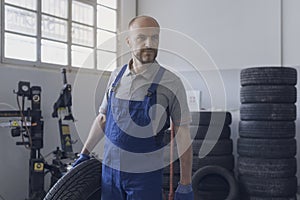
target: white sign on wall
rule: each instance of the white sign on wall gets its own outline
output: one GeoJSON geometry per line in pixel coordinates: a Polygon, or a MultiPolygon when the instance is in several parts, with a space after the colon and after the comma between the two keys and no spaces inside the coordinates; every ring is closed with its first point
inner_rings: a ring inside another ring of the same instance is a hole
{"type": "Polygon", "coordinates": [[[185,93],[187,93],[187,100],[189,108],[191,112],[196,112],[200,111],[201,107],[201,91],[199,90],[189,90],[185,93]]]}

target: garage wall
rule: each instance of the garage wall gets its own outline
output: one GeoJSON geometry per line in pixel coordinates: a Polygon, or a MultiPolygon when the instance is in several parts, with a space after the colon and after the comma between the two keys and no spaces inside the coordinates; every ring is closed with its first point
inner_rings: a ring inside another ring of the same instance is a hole
{"type": "Polygon", "coordinates": [[[280,0],[267,0],[263,1],[255,0],[252,1],[246,0],[237,1],[233,0],[220,1],[216,0],[191,0],[187,1],[173,0],[166,0],[162,1],[156,0],[151,1],[143,0],[138,0],[138,14],[148,14],[157,18],[163,28],[169,28],[187,35],[202,45],[210,54],[220,69],[239,69],[246,66],[253,65],[280,64],[280,7],[280,0]]]}
{"type": "MultiPolygon", "coordinates": [[[[145,0],[138,0],[138,15],[150,15],[156,18],[160,23],[162,28],[167,28],[186,36],[205,49],[215,63],[218,69],[208,65],[200,66],[193,66],[185,60],[171,59],[164,52],[160,53],[159,60],[162,64],[172,67],[176,71],[194,88],[202,91],[202,108],[218,110],[224,108],[212,106],[211,101],[211,94],[208,88],[212,86],[207,85],[207,78],[211,82],[217,80],[215,74],[220,74],[224,83],[225,93],[226,110],[230,111],[233,115],[232,136],[235,142],[238,135],[239,109],[240,103],[239,97],[240,83],[240,70],[247,67],[269,65],[279,66],[282,62],[283,65],[296,67],[299,75],[300,30],[299,13],[300,2],[297,0],[283,1],[277,0],[267,0],[263,1],[257,0],[243,0],[239,1],[229,0],[224,1],[212,0],[191,0],[187,1],[173,0],[166,0],[162,1],[156,0],[149,1],[145,0]],[[200,69],[200,73],[191,68],[200,69]]],[[[222,86],[211,91],[222,98],[222,86]]],[[[297,125],[297,134],[298,146],[300,145],[299,122],[297,125]]],[[[183,42],[177,45],[184,47],[186,43],[179,40],[173,40],[173,43],[183,42]]],[[[194,54],[193,49],[187,49],[188,54],[194,54]]],[[[298,113],[300,113],[299,98],[298,99],[298,113]]],[[[162,44],[167,37],[161,37],[162,44]]],[[[236,155],[236,144],[233,151],[236,155]]],[[[300,158],[297,165],[300,166],[300,158]]],[[[298,158],[300,154],[298,147],[298,158]]],[[[201,54],[198,59],[202,59],[201,54]]],[[[300,172],[298,167],[298,177],[300,172]]]]}
{"type": "MultiPolygon", "coordinates": [[[[57,99],[62,88],[62,76],[59,68],[54,69],[48,68],[31,67],[20,65],[11,65],[0,63],[0,110],[8,110],[17,109],[16,97],[13,93],[13,89],[17,90],[17,85],[19,80],[29,81],[32,86],[42,86],[42,114],[44,121],[44,147],[41,152],[44,156],[53,151],[60,146],[59,132],[57,119],[51,117],[53,105],[57,99]]],[[[12,139],[9,128],[0,128],[0,199],[9,200],[23,200],[28,197],[29,151],[22,146],[16,146],[14,142],[21,141],[20,137],[12,139]]],[[[81,72],[74,70],[67,72],[68,82],[72,84],[73,92],[77,94],[76,103],[90,108],[89,118],[93,118],[96,115],[103,96],[110,73],[100,74],[101,73],[81,72]],[[92,99],[85,99],[87,91],[91,91],[92,99]],[[80,77],[84,77],[85,82],[79,81],[80,77]]],[[[76,124],[70,122],[71,134],[73,140],[79,140],[73,146],[74,152],[80,152],[82,145],[81,139],[85,139],[93,120],[83,119],[79,110],[73,105],[74,116],[77,121],[76,124]],[[84,121],[85,125],[85,130],[79,129],[77,125],[84,121]]],[[[126,0],[126,3],[120,1],[121,5],[119,31],[127,30],[127,25],[129,20],[136,15],[135,0],[126,0]]],[[[50,174],[46,176],[45,190],[49,189],[50,174]]],[[[50,155],[46,160],[50,162],[53,156],[50,155]]]]}

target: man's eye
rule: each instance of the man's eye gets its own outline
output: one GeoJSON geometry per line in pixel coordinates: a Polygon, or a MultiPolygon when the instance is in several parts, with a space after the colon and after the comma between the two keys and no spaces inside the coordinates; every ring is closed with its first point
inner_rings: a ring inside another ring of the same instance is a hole
{"type": "Polygon", "coordinates": [[[146,37],[141,35],[137,37],[138,38],[136,39],[141,41],[146,39],[146,37]]]}
{"type": "Polygon", "coordinates": [[[159,36],[158,35],[154,35],[153,37],[152,35],[152,40],[158,40],[159,38],[159,36]]]}

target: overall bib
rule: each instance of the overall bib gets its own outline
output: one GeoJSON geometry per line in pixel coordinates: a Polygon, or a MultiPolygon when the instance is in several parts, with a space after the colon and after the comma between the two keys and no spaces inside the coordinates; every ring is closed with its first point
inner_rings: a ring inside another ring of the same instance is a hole
{"type": "Polygon", "coordinates": [[[152,105],[156,105],[156,90],[165,70],[164,68],[160,67],[149,89],[147,94],[142,101],[125,100],[116,98],[115,89],[118,85],[128,65],[124,65],[112,85],[108,101],[108,107],[106,117],[105,136],[106,136],[103,162],[102,169],[102,200],[162,200],[163,150],[163,133],[170,125],[169,120],[168,107],[164,110],[167,116],[165,122],[162,122],[162,127],[158,133],[154,133],[151,124],[151,118],[155,113],[155,109],[150,109],[152,105]]]}

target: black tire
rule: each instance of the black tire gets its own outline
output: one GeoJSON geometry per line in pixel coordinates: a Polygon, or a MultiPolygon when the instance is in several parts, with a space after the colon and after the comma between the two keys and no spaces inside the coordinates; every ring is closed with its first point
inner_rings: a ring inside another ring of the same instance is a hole
{"type": "MultiPolygon", "coordinates": [[[[163,178],[163,189],[167,191],[170,191],[170,176],[168,175],[164,175],[163,178]]],[[[178,175],[174,175],[173,178],[173,189],[174,191],[177,187],[180,180],[180,176],[178,175]]]]}
{"type": "Polygon", "coordinates": [[[297,179],[294,175],[294,177],[286,178],[258,178],[250,176],[240,176],[239,178],[241,190],[242,194],[244,195],[264,197],[294,197],[297,191],[297,179]]]}
{"type": "Polygon", "coordinates": [[[292,121],[296,120],[296,106],[293,104],[243,104],[241,105],[240,114],[241,120],[250,121],[267,121],[271,120],[278,121],[292,121]]]}
{"type": "Polygon", "coordinates": [[[279,159],[264,159],[256,158],[242,157],[238,157],[237,166],[239,175],[251,176],[256,177],[265,178],[263,177],[270,178],[282,178],[291,177],[295,176],[295,175],[297,171],[297,165],[296,160],[295,158],[279,159]]]}
{"type": "Polygon", "coordinates": [[[237,151],[240,156],[248,157],[265,158],[290,158],[295,156],[296,154],[296,140],[294,139],[260,139],[238,138],[237,145],[237,151]]]}
{"type": "Polygon", "coordinates": [[[296,85],[297,83],[297,73],[296,69],[287,67],[252,67],[254,68],[249,68],[241,70],[241,84],[242,86],[251,85],[296,85]]]}
{"type": "MultiPolygon", "coordinates": [[[[166,130],[164,133],[163,141],[164,145],[166,145],[170,144],[171,138],[171,131],[170,130],[166,130]]],[[[174,137],[173,143],[174,141],[175,146],[176,145],[176,141],[174,137]]],[[[174,136],[175,138],[175,135],[174,136]]]]}
{"type": "MultiPolygon", "coordinates": [[[[229,185],[225,178],[221,176],[216,174],[210,174],[206,176],[202,178],[202,180],[198,185],[198,191],[205,191],[210,192],[221,191],[226,192],[227,195],[229,191],[229,185]]],[[[233,176],[233,173],[232,174],[233,176]]]]}
{"type": "Polygon", "coordinates": [[[81,163],[72,169],[60,179],[58,181],[50,190],[45,197],[44,200],[88,200],[86,199],[93,200],[97,200],[101,199],[101,176],[102,172],[101,167],[101,162],[96,159],[91,159],[81,163]]]}
{"type": "Polygon", "coordinates": [[[205,142],[205,144],[211,144],[215,143],[214,147],[211,150],[207,155],[210,156],[214,156],[227,155],[232,154],[233,148],[233,143],[231,139],[225,139],[223,140],[214,141],[208,140],[194,140],[192,144],[193,146],[193,154],[197,156],[198,155],[199,155],[200,148],[202,147],[203,142],[205,142]]]}
{"type": "Polygon", "coordinates": [[[293,86],[279,85],[257,85],[253,86],[245,86],[241,88],[240,93],[240,97],[241,103],[295,103],[297,98],[297,92],[295,87],[293,86]]]}
{"type": "Polygon", "coordinates": [[[240,137],[257,138],[267,138],[271,139],[280,138],[294,138],[295,136],[295,122],[291,121],[241,121],[239,123],[239,133],[240,137]]]}
{"type": "Polygon", "coordinates": [[[224,156],[207,156],[203,158],[201,158],[194,156],[193,158],[192,171],[195,172],[201,168],[202,168],[209,165],[213,165],[222,167],[230,171],[232,171],[234,167],[234,156],[232,155],[228,155],[224,156]]]}
{"type": "Polygon", "coordinates": [[[227,125],[223,126],[219,125],[220,126],[214,125],[216,126],[190,126],[190,131],[192,140],[193,139],[203,139],[206,137],[211,139],[215,139],[213,138],[215,135],[219,135],[219,138],[214,138],[217,139],[229,139],[231,134],[231,131],[229,126],[227,125]]]}
{"type": "MultiPolygon", "coordinates": [[[[175,160],[177,161],[173,162],[173,174],[177,175],[180,174],[180,164],[179,160],[175,160]]],[[[164,168],[163,172],[165,175],[169,175],[170,173],[170,165],[169,165],[165,167],[164,168]]]]}
{"type": "Polygon", "coordinates": [[[192,120],[191,125],[199,126],[204,125],[206,126],[211,125],[227,125],[231,124],[232,120],[232,118],[231,113],[227,112],[215,111],[217,112],[204,111],[200,111],[202,112],[191,112],[191,114],[192,120]]]}
{"type": "MultiPolygon", "coordinates": [[[[165,146],[164,149],[164,153],[163,158],[164,156],[164,162],[166,163],[170,163],[170,146],[165,146]]],[[[178,155],[178,151],[176,145],[174,145],[173,154],[173,161],[175,161],[179,159],[178,155]]]]}
{"type": "Polygon", "coordinates": [[[192,185],[195,196],[195,199],[202,199],[201,197],[201,193],[199,193],[198,186],[201,182],[205,176],[212,174],[218,175],[224,178],[228,184],[229,185],[229,189],[228,196],[224,199],[229,200],[236,200],[238,197],[238,186],[233,176],[229,171],[224,168],[217,166],[207,166],[200,169],[193,175],[192,180],[192,185]]]}
{"type": "MultiPolygon", "coordinates": [[[[198,193],[197,197],[193,198],[196,200],[222,200],[226,199],[227,195],[228,197],[229,191],[198,191],[198,193]]],[[[196,196],[195,194],[194,196],[196,196]]]]}
{"type": "Polygon", "coordinates": [[[243,200],[297,200],[297,197],[296,196],[290,197],[263,197],[252,196],[248,197],[244,197],[243,200]]]}

